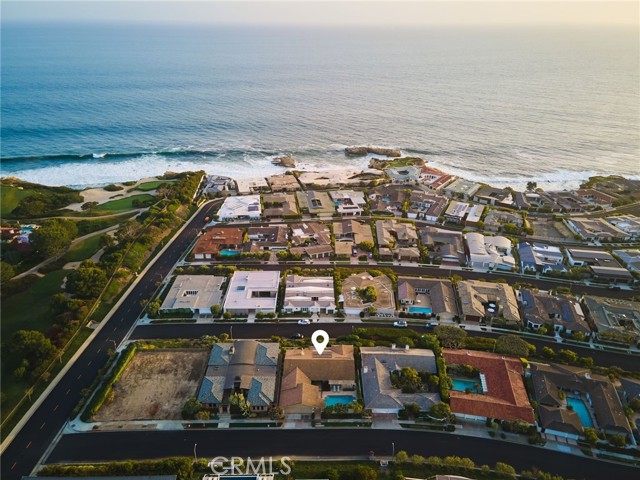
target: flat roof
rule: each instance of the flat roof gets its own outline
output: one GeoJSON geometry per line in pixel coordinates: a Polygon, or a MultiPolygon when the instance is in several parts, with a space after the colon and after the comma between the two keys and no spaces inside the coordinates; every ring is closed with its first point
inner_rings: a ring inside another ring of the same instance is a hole
{"type": "Polygon", "coordinates": [[[171,287],[160,308],[162,310],[189,309],[209,309],[214,305],[221,305],[222,292],[221,287],[226,279],[226,277],[206,275],[180,275],[175,277],[174,282],[171,287]]]}

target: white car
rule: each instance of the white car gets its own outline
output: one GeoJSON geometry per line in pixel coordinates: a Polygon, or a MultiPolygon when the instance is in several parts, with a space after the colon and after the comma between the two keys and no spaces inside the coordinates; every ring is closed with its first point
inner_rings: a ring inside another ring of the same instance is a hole
{"type": "Polygon", "coordinates": [[[396,327],[400,328],[404,328],[408,327],[408,323],[405,321],[397,321],[393,323],[393,326],[396,327]]]}
{"type": "Polygon", "coordinates": [[[311,323],[310,320],[306,319],[301,319],[297,322],[299,326],[300,325],[309,325],[311,323]]]}

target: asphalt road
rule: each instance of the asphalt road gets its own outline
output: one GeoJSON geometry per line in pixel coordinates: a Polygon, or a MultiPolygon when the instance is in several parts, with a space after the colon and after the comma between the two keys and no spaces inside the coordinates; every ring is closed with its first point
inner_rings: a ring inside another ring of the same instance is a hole
{"type": "Polygon", "coordinates": [[[7,448],[0,458],[0,477],[5,480],[19,479],[24,475],[29,475],[67,420],[73,409],[80,399],[82,390],[89,387],[100,369],[106,363],[108,350],[121,342],[135,322],[141,310],[141,300],[149,298],[156,289],[156,283],[166,276],[172,267],[205,224],[204,218],[211,215],[213,205],[209,205],[192,218],[188,225],[174,241],[171,247],[161,255],[124,301],[100,332],[40,406],[7,448]]]}
{"type": "Polygon", "coordinates": [[[598,479],[613,478],[620,480],[640,478],[640,469],[574,456],[554,451],[540,449],[526,445],[501,442],[494,440],[423,431],[401,430],[396,431],[367,429],[259,430],[220,430],[105,432],[65,435],[49,457],[50,463],[85,462],[156,458],[172,456],[193,456],[196,443],[198,458],[212,459],[217,456],[231,457],[288,456],[366,456],[370,450],[378,456],[392,456],[392,441],[396,451],[405,450],[410,454],[419,454],[425,457],[455,455],[472,458],[477,465],[493,465],[498,461],[509,463],[518,470],[529,469],[533,467],[574,479],[598,479]]]}
{"type": "MultiPolygon", "coordinates": [[[[219,335],[223,333],[232,334],[233,338],[269,338],[275,335],[285,337],[289,337],[296,333],[301,333],[308,338],[314,330],[319,328],[325,330],[333,338],[351,333],[353,328],[368,327],[384,327],[385,325],[373,323],[321,323],[308,325],[261,323],[247,324],[243,322],[233,324],[160,324],[137,327],[131,334],[131,339],[189,338],[199,338],[205,335],[219,335]]],[[[607,367],[617,366],[630,371],[640,370],[640,357],[588,348],[584,348],[561,344],[554,341],[533,340],[526,337],[527,341],[533,344],[540,350],[545,346],[549,347],[555,350],[566,349],[573,350],[581,356],[592,357],[596,365],[607,367]]],[[[468,334],[473,336],[494,337],[501,335],[497,333],[479,332],[467,330],[468,334]]],[[[415,328],[420,333],[428,333],[429,329],[415,328]]]]}

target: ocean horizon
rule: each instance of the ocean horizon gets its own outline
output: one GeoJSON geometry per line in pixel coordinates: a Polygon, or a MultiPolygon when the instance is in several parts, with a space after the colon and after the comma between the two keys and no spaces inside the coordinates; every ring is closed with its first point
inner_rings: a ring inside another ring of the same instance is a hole
{"type": "Polygon", "coordinates": [[[520,187],[532,179],[544,188],[572,188],[593,174],[618,174],[640,179],[640,52],[637,28],[605,27],[449,27],[391,28],[367,27],[314,28],[227,26],[30,24],[2,23],[1,174],[43,184],[87,187],[157,175],[170,171],[199,170],[241,178],[260,177],[285,170],[270,163],[275,156],[292,153],[302,170],[364,169],[369,160],[344,156],[343,148],[350,145],[370,145],[400,148],[405,155],[420,156],[439,169],[485,183],[520,187]]]}

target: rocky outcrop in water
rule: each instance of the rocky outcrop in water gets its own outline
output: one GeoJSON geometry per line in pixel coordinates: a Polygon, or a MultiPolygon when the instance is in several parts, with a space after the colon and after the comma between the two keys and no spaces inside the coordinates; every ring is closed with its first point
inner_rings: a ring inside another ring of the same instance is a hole
{"type": "Polygon", "coordinates": [[[290,155],[286,155],[278,157],[277,157],[272,160],[273,165],[278,165],[287,168],[295,168],[296,166],[296,162],[294,158],[290,155]]]}
{"type": "Polygon", "coordinates": [[[353,146],[351,147],[346,147],[344,152],[348,155],[353,156],[364,156],[368,154],[373,154],[382,155],[390,157],[397,157],[401,156],[400,150],[393,149],[389,148],[380,147],[362,146],[353,146]]]}

